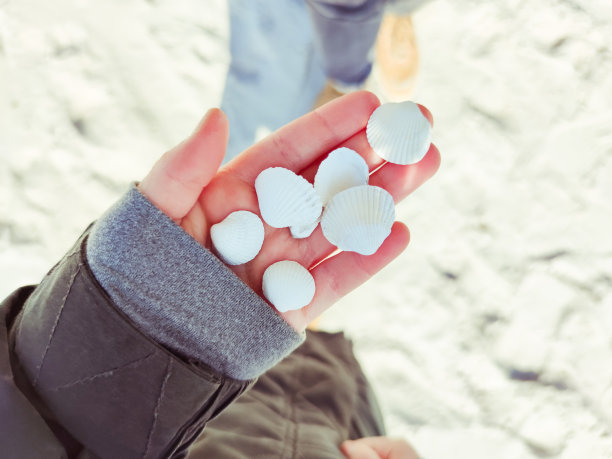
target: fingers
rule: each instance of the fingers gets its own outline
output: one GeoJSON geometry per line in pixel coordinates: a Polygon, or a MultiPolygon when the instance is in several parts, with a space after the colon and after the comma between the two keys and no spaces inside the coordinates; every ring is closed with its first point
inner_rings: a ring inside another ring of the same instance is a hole
{"type": "MultiPolygon", "coordinates": [[[[370,176],[369,184],[386,189],[393,197],[395,203],[398,203],[419,187],[435,174],[440,164],[440,153],[433,143],[426,155],[420,162],[409,165],[400,165],[387,163],[370,176]]],[[[335,247],[328,242],[319,226],[310,237],[298,242],[299,252],[302,256],[301,263],[308,267],[332,253],[335,247]]]]}
{"type": "Polygon", "coordinates": [[[341,447],[344,454],[350,459],[367,459],[374,458],[378,459],[382,458],[391,459],[419,459],[415,451],[405,440],[388,438],[389,437],[378,436],[380,437],[367,437],[351,441],[345,441],[341,447]]]}
{"type": "Polygon", "coordinates": [[[387,190],[393,197],[395,202],[398,203],[432,177],[439,168],[441,160],[439,151],[435,145],[431,144],[429,149],[425,157],[417,163],[409,165],[399,165],[390,163],[386,163],[379,169],[375,173],[370,176],[370,185],[381,187],[387,190]]]}
{"type": "MultiPolygon", "coordinates": [[[[349,148],[355,151],[363,157],[370,171],[372,171],[376,169],[385,162],[381,157],[376,154],[370,146],[367,138],[365,130],[364,130],[357,133],[340,145],[336,145],[336,148],[340,146],[349,148]]],[[[327,155],[323,155],[319,160],[310,165],[306,168],[302,170],[301,175],[313,184],[314,179],[320,163],[327,155]]],[[[428,109],[422,105],[418,104],[421,111],[433,127],[433,117],[428,109]]]]}
{"type": "Polygon", "coordinates": [[[228,137],[228,123],[225,114],[219,109],[210,109],[191,136],[162,156],[139,185],[139,189],[161,210],[172,219],[179,220],[187,214],[198,198],[204,186],[206,186],[217,172],[225,153],[228,137]]]}
{"type": "MultiPolygon", "coordinates": [[[[369,184],[386,189],[393,197],[395,203],[398,203],[432,177],[439,168],[441,160],[439,151],[435,145],[431,144],[429,149],[424,158],[417,163],[408,165],[401,165],[390,163],[385,163],[383,159],[376,155],[368,143],[365,131],[361,131],[349,139],[342,145],[357,151],[365,160],[370,170],[378,169],[370,175],[369,184]]],[[[299,251],[302,256],[302,264],[310,266],[332,253],[335,247],[326,240],[319,226],[309,238],[298,242],[299,251]]],[[[312,183],[320,162],[319,160],[316,164],[312,164],[302,172],[303,176],[312,183]]],[[[419,108],[423,114],[433,126],[433,117],[427,108],[419,104],[419,108]]]]}
{"type": "Polygon", "coordinates": [[[316,292],[312,302],[300,311],[303,317],[287,318],[290,324],[292,319],[302,319],[306,320],[304,327],[311,321],[322,313],[335,302],[366,281],[400,254],[408,245],[410,237],[408,229],[402,222],[395,222],[389,235],[377,252],[372,255],[366,256],[353,252],[341,252],[334,256],[325,260],[313,268],[311,272],[315,280],[316,292]]]}
{"type": "MultiPolygon", "coordinates": [[[[340,147],[346,147],[355,151],[364,158],[370,172],[380,166],[385,161],[374,152],[368,143],[365,130],[362,130],[351,137],[341,144],[334,147],[334,149],[340,147]]],[[[320,164],[327,156],[326,153],[300,172],[303,177],[311,183],[314,183],[314,179],[320,164]]]]}
{"type": "Polygon", "coordinates": [[[419,107],[422,113],[428,120],[432,127],[434,126],[434,123],[433,116],[429,110],[424,106],[420,104],[418,104],[419,107]]]}
{"type": "Polygon", "coordinates": [[[341,449],[344,455],[349,459],[379,459],[383,458],[386,459],[387,456],[382,456],[380,455],[368,445],[361,443],[357,441],[346,441],[341,445],[341,449]]]}
{"type": "Polygon", "coordinates": [[[380,104],[376,96],[369,92],[358,91],[339,98],[305,115],[277,131],[252,147],[226,165],[224,169],[252,185],[259,172],[269,167],[284,167],[299,173],[320,156],[327,153],[356,133],[364,129],[371,114],[380,104]]]}

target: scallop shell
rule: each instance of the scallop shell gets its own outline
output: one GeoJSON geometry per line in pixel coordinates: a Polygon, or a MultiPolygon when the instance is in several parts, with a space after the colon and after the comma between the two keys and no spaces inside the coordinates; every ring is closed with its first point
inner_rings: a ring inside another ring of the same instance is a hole
{"type": "Polygon", "coordinates": [[[262,246],[264,239],[264,227],[260,218],[252,212],[242,210],[233,212],[226,217],[223,221],[212,226],[210,230],[212,242],[219,256],[226,264],[233,265],[239,265],[247,262],[253,259],[259,252],[262,246]]]}
{"type": "Polygon", "coordinates": [[[341,147],[331,152],[325,160],[321,162],[314,180],[314,186],[315,190],[320,197],[324,206],[337,193],[346,189],[356,186],[367,184],[368,180],[369,170],[366,162],[358,153],[351,149],[345,147],[341,147]]]}
{"type": "Polygon", "coordinates": [[[309,237],[314,231],[320,222],[320,218],[318,218],[313,222],[308,224],[300,225],[295,225],[290,227],[290,231],[293,238],[297,239],[301,239],[309,237]]]}
{"type": "Polygon", "coordinates": [[[386,160],[392,163],[404,165],[415,163],[421,160],[427,152],[431,143],[431,126],[429,122],[415,103],[407,101],[398,103],[387,103],[380,106],[371,114],[366,130],[367,139],[374,152],[386,160]]]}
{"type": "Polygon", "coordinates": [[[295,261],[280,261],[269,266],[263,274],[262,285],[263,292],[265,296],[276,308],[279,312],[285,312],[290,310],[299,309],[307,305],[312,301],[315,291],[315,284],[314,279],[308,270],[295,261]]]}
{"type": "Polygon", "coordinates": [[[262,217],[267,224],[276,228],[281,228],[312,223],[320,216],[322,209],[322,204],[312,185],[302,177],[287,169],[280,167],[273,167],[262,171],[258,176],[255,182],[255,187],[262,217]]]}
{"type": "Polygon", "coordinates": [[[334,196],[325,209],[321,222],[323,233],[329,242],[337,246],[340,250],[357,252],[363,255],[371,255],[377,250],[390,233],[395,217],[395,210],[392,196],[384,189],[368,185],[363,185],[345,190],[334,196]]]}

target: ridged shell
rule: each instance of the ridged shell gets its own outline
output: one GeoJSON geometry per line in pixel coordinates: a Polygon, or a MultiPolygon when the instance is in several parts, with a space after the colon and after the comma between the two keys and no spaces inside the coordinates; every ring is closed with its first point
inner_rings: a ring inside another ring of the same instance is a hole
{"type": "Polygon", "coordinates": [[[233,212],[226,217],[223,221],[212,226],[210,231],[212,242],[219,256],[226,264],[233,265],[239,265],[247,262],[253,259],[259,252],[262,246],[264,238],[264,227],[260,218],[252,212],[242,210],[233,212]]]}
{"type": "Polygon", "coordinates": [[[341,147],[331,152],[326,159],[321,162],[314,180],[314,186],[315,190],[320,197],[324,206],[326,205],[333,196],[339,192],[352,187],[367,184],[368,182],[369,170],[366,162],[358,153],[351,149],[345,147],[341,147]]]}
{"type": "Polygon", "coordinates": [[[312,223],[320,216],[322,209],[322,204],[312,185],[302,177],[287,169],[279,167],[273,167],[262,171],[258,176],[255,182],[255,187],[262,217],[267,224],[276,228],[281,228],[312,223]]]}
{"type": "Polygon", "coordinates": [[[290,231],[293,238],[297,239],[301,239],[309,237],[314,231],[320,222],[320,218],[311,223],[297,226],[290,226],[290,231]]]}
{"type": "Polygon", "coordinates": [[[392,163],[404,165],[415,163],[421,160],[427,152],[431,143],[431,126],[429,122],[415,103],[407,101],[398,103],[387,103],[380,106],[371,114],[366,130],[367,139],[374,152],[386,160],[392,163]]]}
{"type": "Polygon", "coordinates": [[[269,266],[263,274],[262,285],[263,292],[266,298],[275,306],[278,311],[283,312],[291,310],[299,309],[309,304],[313,299],[315,291],[315,284],[314,279],[308,270],[295,261],[280,261],[269,266]]]}
{"type": "Polygon", "coordinates": [[[325,209],[321,222],[322,232],[329,242],[337,246],[340,250],[357,252],[363,255],[371,255],[377,250],[390,233],[395,219],[395,210],[392,196],[385,190],[376,186],[363,185],[345,190],[334,196],[325,209]]]}

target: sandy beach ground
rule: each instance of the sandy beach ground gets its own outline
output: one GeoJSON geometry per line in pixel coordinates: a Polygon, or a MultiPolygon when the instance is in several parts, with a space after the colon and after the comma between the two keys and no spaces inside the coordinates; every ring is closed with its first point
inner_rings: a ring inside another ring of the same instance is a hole
{"type": "MultiPolygon", "coordinates": [[[[343,329],[350,337],[379,397],[390,434],[407,438],[425,458],[612,458],[612,50],[612,4],[607,0],[536,0],[472,1],[434,0],[414,16],[422,61],[414,100],[429,106],[435,117],[434,141],[443,154],[443,166],[436,177],[398,207],[398,216],[411,227],[412,244],[398,260],[323,316],[322,327],[331,330],[343,329]]],[[[22,284],[37,282],[85,228],[124,191],[130,181],[143,177],[156,158],[190,132],[207,107],[221,104],[230,59],[228,6],[221,0],[94,1],[90,0],[0,0],[0,296],[22,284]]]]}

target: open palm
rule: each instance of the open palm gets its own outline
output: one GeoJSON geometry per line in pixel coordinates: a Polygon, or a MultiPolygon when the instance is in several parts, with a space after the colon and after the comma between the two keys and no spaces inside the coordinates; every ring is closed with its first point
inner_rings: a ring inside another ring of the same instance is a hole
{"type": "MultiPolygon", "coordinates": [[[[417,164],[405,166],[386,163],[372,151],[366,139],[365,130],[369,116],[380,103],[372,93],[356,92],[335,100],[287,125],[251,147],[219,170],[229,136],[226,116],[218,109],[211,109],[192,136],[164,155],[138,187],[152,202],[201,244],[210,248],[209,228],[235,210],[248,210],[260,215],[254,182],[260,172],[269,167],[285,167],[303,176],[312,183],[318,165],[330,151],[341,146],[352,148],[364,157],[371,172],[369,184],[384,188],[391,193],[397,203],[433,175],[439,166],[440,157],[437,149],[432,145],[424,159],[417,164]]],[[[341,252],[329,258],[336,248],[325,239],[319,226],[308,239],[293,239],[288,228],[277,229],[265,224],[265,239],[260,253],[249,263],[230,267],[244,282],[261,295],[262,274],[268,266],[279,260],[293,260],[310,269],[315,281],[316,292],[311,304],[299,310],[280,313],[298,332],[340,298],[364,282],[398,255],[409,243],[409,231],[402,223],[395,222],[390,235],[375,254],[366,257],[353,252],[341,252]]],[[[432,123],[431,114],[422,107],[423,112],[432,123]]]]}

